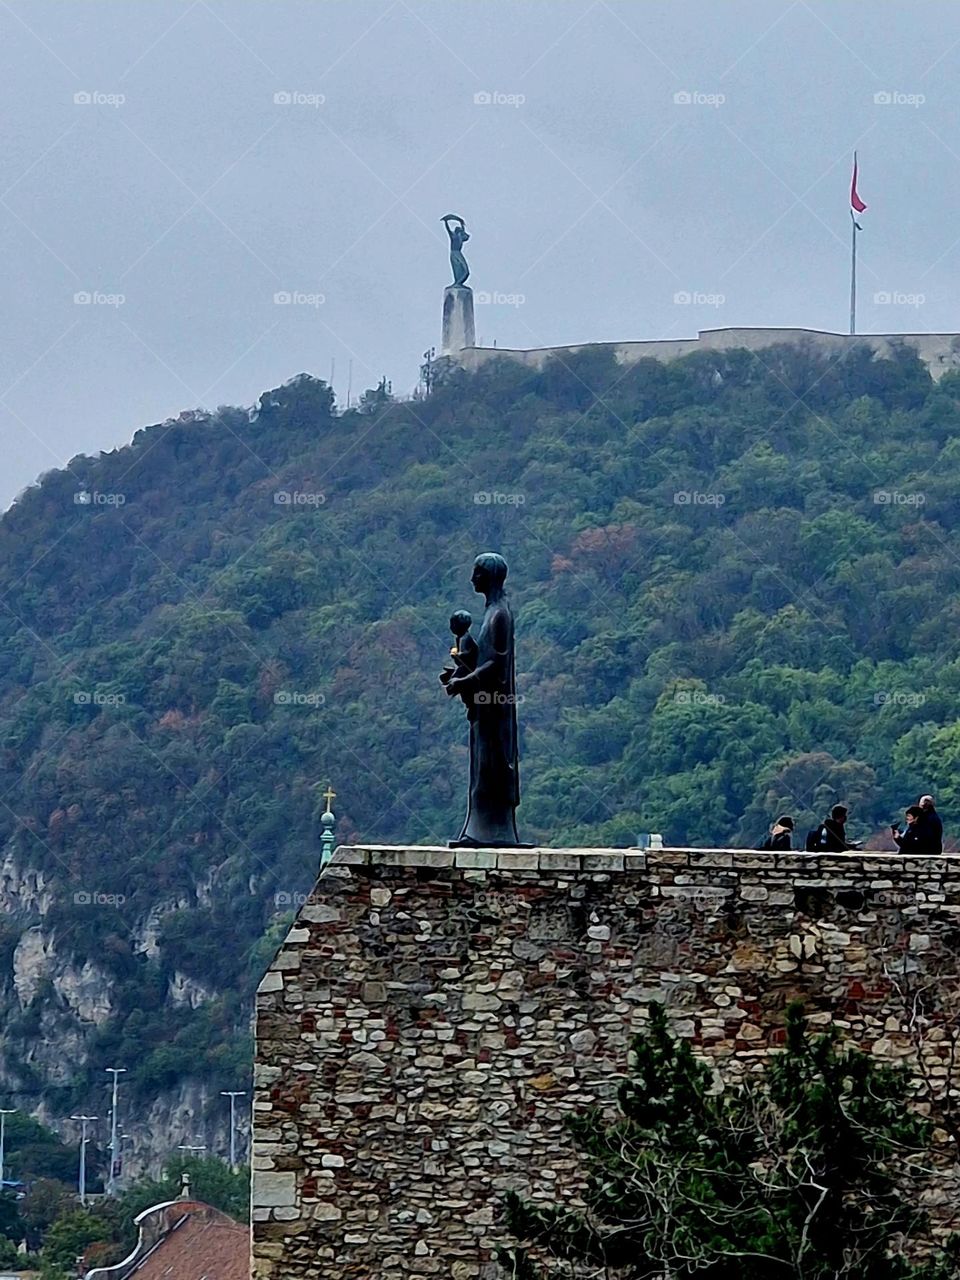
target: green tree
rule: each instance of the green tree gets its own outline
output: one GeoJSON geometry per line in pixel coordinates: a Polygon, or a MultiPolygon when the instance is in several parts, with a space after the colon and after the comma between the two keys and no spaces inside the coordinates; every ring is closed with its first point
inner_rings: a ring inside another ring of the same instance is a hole
{"type": "Polygon", "coordinates": [[[45,1237],[41,1254],[43,1267],[41,1273],[45,1280],[49,1271],[55,1275],[61,1272],[68,1276],[74,1274],[75,1259],[83,1255],[88,1245],[104,1239],[105,1224],[99,1216],[83,1210],[78,1210],[62,1216],[51,1226],[45,1237]]]}
{"type": "Polygon", "coordinates": [[[768,1062],[763,1079],[717,1090],[710,1066],[696,1059],[688,1043],[672,1037],[663,1008],[652,1004],[649,1031],[635,1040],[627,1078],[619,1085],[617,1118],[606,1124],[596,1107],[574,1117],[569,1128],[583,1156],[587,1181],[585,1213],[508,1194],[506,1220],[512,1233],[527,1244],[501,1249],[501,1260],[516,1277],[567,1276],[569,1263],[631,1280],[692,1277],[713,1280],[945,1280],[956,1273],[948,1257],[932,1248],[930,1229],[921,1201],[930,1179],[931,1124],[908,1107],[910,1080],[906,1073],[878,1065],[869,1055],[839,1047],[834,1035],[810,1036],[800,1006],[788,1010],[785,1050],[768,1062]]]}
{"type": "Polygon", "coordinates": [[[240,1221],[247,1221],[249,1214],[249,1171],[244,1167],[235,1174],[223,1161],[213,1157],[178,1157],[170,1162],[159,1179],[141,1179],[114,1200],[102,1202],[98,1208],[110,1225],[111,1238],[131,1245],[136,1239],[134,1220],[137,1215],[154,1205],[177,1198],[181,1194],[184,1174],[189,1176],[191,1197],[206,1203],[240,1221]]]}
{"type": "Polygon", "coordinates": [[[20,1213],[26,1228],[28,1244],[33,1248],[37,1248],[49,1227],[62,1216],[78,1208],[78,1201],[72,1189],[63,1183],[51,1178],[36,1178],[19,1203],[20,1213]]]}
{"type": "Polygon", "coordinates": [[[0,1195],[0,1237],[16,1243],[24,1239],[25,1233],[25,1224],[20,1214],[17,1202],[12,1194],[5,1192],[0,1195]]]}

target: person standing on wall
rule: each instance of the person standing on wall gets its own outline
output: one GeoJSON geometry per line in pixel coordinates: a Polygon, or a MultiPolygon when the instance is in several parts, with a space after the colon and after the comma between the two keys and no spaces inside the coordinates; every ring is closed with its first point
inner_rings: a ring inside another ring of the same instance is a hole
{"type": "Polygon", "coordinates": [[[808,833],[806,845],[806,850],[816,852],[841,852],[861,849],[862,841],[848,841],[845,830],[845,824],[849,809],[844,805],[838,804],[833,806],[830,815],[819,826],[808,833]]]}
{"type": "Polygon", "coordinates": [[[936,855],[943,853],[943,824],[936,810],[934,797],[930,795],[922,795],[918,802],[920,816],[918,820],[923,848],[922,853],[936,855]]]}
{"type": "Polygon", "coordinates": [[[924,834],[922,827],[922,809],[917,805],[911,805],[905,811],[905,823],[902,833],[897,825],[893,824],[891,829],[893,838],[898,847],[898,851],[905,856],[924,855],[930,851],[925,847],[924,834]]]}
{"type": "Polygon", "coordinates": [[[794,819],[788,815],[781,815],[771,827],[767,836],[756,848],[763,851],[790,851],[792,847],[792,835],[794,828],[794,819]]]}

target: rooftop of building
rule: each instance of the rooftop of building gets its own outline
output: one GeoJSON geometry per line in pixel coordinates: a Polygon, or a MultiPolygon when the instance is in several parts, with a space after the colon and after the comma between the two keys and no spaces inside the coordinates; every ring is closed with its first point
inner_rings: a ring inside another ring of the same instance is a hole
{"type": "Polygon", "coordinates": [[[86,1280],[232,1280],[249,1280],[249,1228],[216,1209],[198,1200],[182,1198],[153,1206],[141,1213],[136,1220],[140,1235],[136,1248],[126,1259],[112,1267],[95,1269],[87,1273],[86,1280]]]}

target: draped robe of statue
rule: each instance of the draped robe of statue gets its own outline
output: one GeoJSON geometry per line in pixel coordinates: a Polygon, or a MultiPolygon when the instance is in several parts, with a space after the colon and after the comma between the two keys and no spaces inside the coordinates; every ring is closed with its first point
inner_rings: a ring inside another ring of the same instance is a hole
{"type": "Polygon", "coordinates": [[[455,845],[480,846],[519,846],[515,813],[520,797],[513,616],[501,586],[507,567],[497,556],[480,556],[474,568],[474,588],[486,596],[486,608],[477,639],[476,669],[450,684],[467,707],[470,732],[469,800],[466,819],[455,845]],[[502,562],[502,572],[489,566],[493,559],[502,562]]]}

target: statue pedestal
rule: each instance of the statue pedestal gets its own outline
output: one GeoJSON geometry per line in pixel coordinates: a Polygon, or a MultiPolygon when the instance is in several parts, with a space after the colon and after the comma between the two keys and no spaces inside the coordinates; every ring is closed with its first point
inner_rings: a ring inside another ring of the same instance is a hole
{"type": "Polygon", "coordinates": [[[466,285],[451,285],[444,290],[442,336],[441,351],[444,356],[455,355],[465,348],[476,346],[472,290],[466,285]]]}

